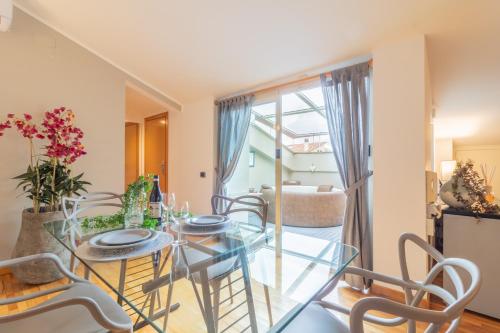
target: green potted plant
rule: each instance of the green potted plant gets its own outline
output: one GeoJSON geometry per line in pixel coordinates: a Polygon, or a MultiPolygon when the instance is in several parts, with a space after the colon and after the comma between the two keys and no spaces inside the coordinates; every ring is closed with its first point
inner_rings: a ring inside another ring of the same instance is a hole
{"type": "MultiPolygon", "coordinates": [[[[81,142],[84,132],[73,124],[74,114],[71,110],[64,107],[60,107],[44,114],[41,124],[34,124],[31,114],[25,114],[21,117],[17,117],[13,114],[8,114],[6,120],[0,123],[0,138],[7,129],[13,128],[27,140],[29,148],[29,164],[25,172],[15,177],[19,182],[18,187],[32,203],[32,207],[25,209],[22,213],[22,226],[12,256],[18,257],[45,252],[56,253],[68,266],[70,257],[68,251],[44,229],[43,223],[56,220],[65,219],[61,209],[61,201],[63,196],[79,195],[90,183],[81,179],[84,174],[72,175],[71,166],[77,159],[86,154],[81,142]]],[[[57,269],[50,262],[37,262],[16,267],[12,270],[16,278],[26,283],[37,284],[53,281],[62,277],[57,269]]]]}

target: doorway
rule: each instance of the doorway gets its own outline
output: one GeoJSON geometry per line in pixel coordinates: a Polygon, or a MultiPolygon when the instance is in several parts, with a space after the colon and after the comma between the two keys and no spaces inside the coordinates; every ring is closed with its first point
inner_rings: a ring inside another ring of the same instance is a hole
{"type": "Polygon", "coordinates": [[[127,189],[128,185],[136,181],[139,176],[139,147],[140,143],[139,130],[139,123],[130,122],[126,122],[125,127],[125,190],[127,189]]]}
{"type": "Polygon", "coordinates": [[[158,175],[160,180],[160,188],[163,193],[166,193],[168,189],[167,167],[168,159],[168,113],[162,113],[144,119],[144,144],[144,174],[147,175],[149,174],[158,175]]]}

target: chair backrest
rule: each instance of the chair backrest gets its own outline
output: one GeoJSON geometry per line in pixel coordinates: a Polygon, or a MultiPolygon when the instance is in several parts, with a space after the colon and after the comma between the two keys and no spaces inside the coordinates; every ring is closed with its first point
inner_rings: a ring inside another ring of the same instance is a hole
{"type": "Polygon", "coordinates": [[[63,197],[62,202],[63,213],[64,213],[66,219],[70,219],[76,221],[78,217],[85,211],[99,207],[112,207],[123,208],[123,195],[111,192],[93,192],[82,195],[78,197],[63,197]]]}
{"type": "Polygon", "coordinates": [[[213,214],[228,216],[228,215],[239,212],[246,212],[251,213],[258,217],[260,221],[262,230],[266,228],[268,209],[269,203],[263,199],[255,195],[246,195],[233,198],[217,195],[213,195],[211,199],[212,211],[213,214]],[[218,207],[225,207],[222,209],[218,209],[218,207]]]}
{"type": "MultiPolygon", "coordinates": [[[[435,295],[442,299],[447,305],[443,311],[451,323],[446,332],[456,332],[463,312],[466,306],[471,302],[478,292],[481,284],[480,272],[477,266],[472,262],[468,260],[459,258],[446,258],[433,247],[419,237],[413,234],[407,233],[401,235],[399,242],[400,263],[401,267],[403,280],[410,282],[414,282],[410,279],[406,261],[406,256],[405,245],[406,241],[411,241],[422,249],[437,262],[430,271],[424,281],[420,283],[423,287],[413,295],[410,288],[405,288],[406,302],[408,305],[417,306],[427,292],[435,295]],[[453,291],[447,290],[440,286],[433,284],[434,281],[441,272],[448,275],[455,290],[453,291]],[[460,270],[461,274],[457,271],[457,267],[460,270]]],[[[426,332],[433,332],[440,328],[434,324],[430,324],[426,332]]],[[[415,321],[409,321],[409,331],[415,331],[415,321]]]]}

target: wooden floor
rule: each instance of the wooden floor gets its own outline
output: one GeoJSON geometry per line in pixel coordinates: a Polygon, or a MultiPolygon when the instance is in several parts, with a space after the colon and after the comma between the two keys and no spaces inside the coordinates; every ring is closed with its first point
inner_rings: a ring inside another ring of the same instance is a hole
{"type": "MultiPolygon", "coordinates": [[[[193,295],[183,294],[176,297],[182,296],[184,309],[178,313],[174,312],[169,321],[169,332],[199,332],[204,330],[203,321],[199,318],[193,318],[193,313],[197,313],[196,303],[193,295]]],[[[44,285],[38,286],[25,285],[19,282],[9,273],[4,273],[0,275],[0,298],[11,297],[51,288],[57,285],[68,283],[63,280],[44,285]]],[[[459,332],[470,333],[489,333],[500,332],[500,321],[489,318],[468,312],[465,312],[459,331],[459,332]]],[[[344,285],[338,286],[327,299],[347,305],[351,305],[361,298],[374,295],[366,295],[348,288],[344,285]]],[[[16,313],[31,307],[47,299],[42,297],[34,301],[23,302],[6,306],[0,306],[0,315],[16,313]]],[[[255,303],[260,331],[265,331],[267,326],[267,314],[265,304],[262,298],[256,296],[255,303]]],[[[406,326],[402,326],[393,328],[382,327],[371,324],[365,324],[365,332],[375,333],[382,332],[406,332],[406,326]]],[[[273,304],[273,313],[277,314],[285,308],[284,304],[273,304]]],[[[384,296],[399,300],[399,295],[392,292],[384,296]]],[[[140,332],[157,332],[151,328],[146,327],[140,330],[140,332]]],[[[424,332],[425,326],[419,323],[418,332],[424,332]]],[[[347,322],[349,317],[341,315],[337,315],[347,322]]],[[[440,308],[438,304],[431,307],[440,308]]],[[[252,288],[258,289],[259,285],[252,288]]],[[[375,289],[380,290],[379,294],[384,289],[375,289]]]]}

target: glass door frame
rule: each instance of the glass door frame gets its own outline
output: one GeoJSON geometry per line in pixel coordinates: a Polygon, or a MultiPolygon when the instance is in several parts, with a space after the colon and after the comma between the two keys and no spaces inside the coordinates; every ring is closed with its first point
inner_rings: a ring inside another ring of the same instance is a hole
{"type": "Polygon", "coordinates": [[[282,244],[282,204],[283,164],[282,160],[283,150],[283,139],[282,141],[283,131],[282,129],[283,119],[282,100],[284,95],[300,90],[304,90],[320,86],[321,84],[319,76],[308,78],[295,83],[285,84],[272,88],[259,91],[255,93],[257,105],[268,103],[275,103],[275,144],[274,148],[275,154],[275,218],[274,222],[275,226],[275,238],[276,254],[282,254],[282,244]]]}

